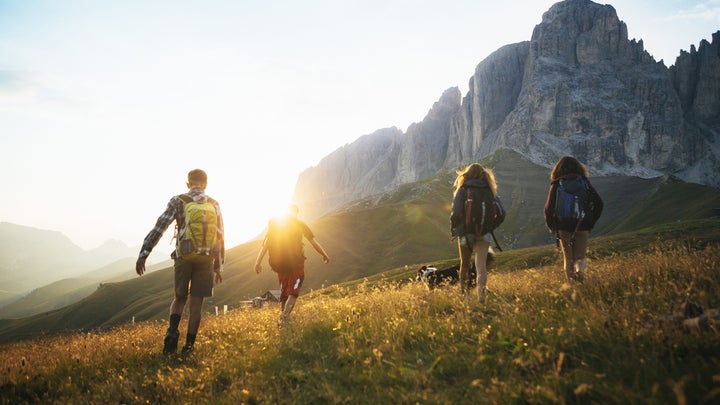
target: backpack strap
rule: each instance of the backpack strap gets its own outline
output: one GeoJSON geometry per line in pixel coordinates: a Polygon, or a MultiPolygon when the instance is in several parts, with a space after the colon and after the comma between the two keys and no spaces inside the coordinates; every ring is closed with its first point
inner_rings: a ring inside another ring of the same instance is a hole
{"type": "MultiPolygon", "coordinates": [[[[172,239],[172,241],[178,241],[178,238],[181,227],[185,225],[184,224],[180,224],[178,219],[176,217],[175,224],[174,233],[172,239]]],[[[183,205],[193,201],[192,197],[188,194],[182,194],[176,196],[182,203],[183,201],[183,205]]],[[[181,207],[181,211],[184,209],[184,205],[182,209],[181,207]]],[[[176,242],[172,242],[170,243],[174,243],[176,242]]],[[[185,214],[180,213],[183,215],[185,214]]]]}
{"type": "Polygon", "coordinates": [[[578,220],[571,237],[570,244],[571,247],[574,246],[576,234],[580,226],[580,225],[585,217],[585,213],[586,212],[582,211],[579,219],[578,220]]]}
{"type": "Polygon", "coordinates": [[[474,201],[472,197],[470,189],[466,186],[467,187],[463,187],[466,193],[464,205],[465,211],[464,219],[465,225],[465,233],[474,233],[475,230],[471,230],[470,227],[471,223],[472,211],[474,201]]]}
{"type": "Polygon", "coordinates": [[[490,233],[493,239],[498,250],[502,252],[503,250],[500,246],[498,240],[495,235],[493,230],[490,233]]]}

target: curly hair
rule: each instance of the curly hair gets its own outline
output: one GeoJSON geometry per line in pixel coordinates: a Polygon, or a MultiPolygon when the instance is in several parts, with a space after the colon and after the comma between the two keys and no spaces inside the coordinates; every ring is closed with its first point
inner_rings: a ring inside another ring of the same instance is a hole
{"type": "Polygon", "coordinates": [[[466,180],[477,179],[484,180],[488,185],[494,196],[497,196],[497,185],[494,174],[492,170],[484,167],[478,163],[473,163],[463,168],[456,171],[457,176],[453,184],[455,188],[454,191],[454,195],[462,187],[466,180]]]}

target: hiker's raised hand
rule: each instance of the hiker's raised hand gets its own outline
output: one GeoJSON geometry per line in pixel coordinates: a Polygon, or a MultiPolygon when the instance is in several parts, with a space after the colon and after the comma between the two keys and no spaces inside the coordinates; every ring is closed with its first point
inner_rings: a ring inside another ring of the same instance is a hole
{"type": "Polygon", "coordinates": [[[258,275],[262,270],[262,266],[261,263],[256,263],[255,266],[255,270],[258,275]]]}
{"type": "Polygon", "coordinates": [[[138,258],[136,262],[136,271],[139,276],[143,275],[145,271],[145,266],[146,258],[138,258]]]}
{"type": "Polygon", "coordinates": [[[326,255],[324,255],[323,258],[323,263],[325,264],[329,263],[330,260],[328,256],[326,255]]]}

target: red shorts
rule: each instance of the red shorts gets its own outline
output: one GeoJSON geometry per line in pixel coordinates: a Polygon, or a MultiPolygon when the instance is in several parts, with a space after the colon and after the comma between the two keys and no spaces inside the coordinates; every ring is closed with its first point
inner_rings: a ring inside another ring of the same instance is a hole
{"type": "Polygon", "coordinates": [[[287,273],[278,273],[278,280],[280,284],[280,291],[281,289],[280,300],[281,302],[285,302],[288,297],[292,295],[296,297],[299,295],[300,291],[304,278],[304,264],[297,272],[287,273]]]}

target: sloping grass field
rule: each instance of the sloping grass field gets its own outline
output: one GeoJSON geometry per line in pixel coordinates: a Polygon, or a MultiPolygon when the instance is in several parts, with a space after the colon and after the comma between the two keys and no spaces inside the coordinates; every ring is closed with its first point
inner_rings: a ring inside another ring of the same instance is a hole
{"type": "Polygon", "coordinates": [[[559,253],[551,247],[526,249],[498,254],[498,269],[489,273],[489,297],[484,305],[450,287],[431,290],[412,280],[414,269],[395,269],[374,277],[333,286],[300,296],[290,327],[277,329],[278,306],[235,310],[223,315],[205,314],[195,352],[186,358],[160,355],[165,322],[152,321],[121,325],[110,330],[39,338],[0,346],[0,402],[4,404],[33,403],[314,403],[684,403],[718,403],[720,399],[720,335],[712,315],[704,327],[683,326],[684,314],[677,312],[687,300],[702,305],[707,315],[720,305],[720,236],[717,219],[666,226],[660,234],[657,229],[614,237],[592,239],[585,284],[567,284],[558,264],[559,253]],[[695,236],[686,227],[697,227],[695,236]]]}

